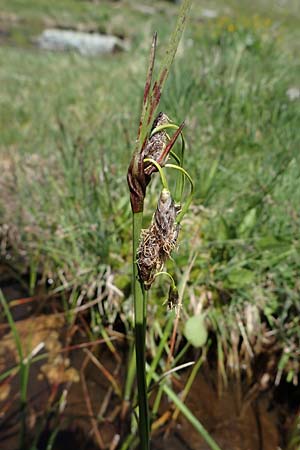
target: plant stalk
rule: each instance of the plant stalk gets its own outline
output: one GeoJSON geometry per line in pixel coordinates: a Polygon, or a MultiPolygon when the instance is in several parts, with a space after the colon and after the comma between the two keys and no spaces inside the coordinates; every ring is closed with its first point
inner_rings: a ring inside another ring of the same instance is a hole
{"type": "Polygon", "coordinates": [[[139,417],[138,429],[139,427],[140,447],[141,450],[149,450],[150,446],[150,433],[149,410],[148,406],[145,358],[146,319],[146,296],[145,291],[138,277],[138,270],[136,262],[136,257],[142,226],[143,211],[137,213],[133,213],[133,289],[134,301],[135,323],[135,337],[136,359],[136,366],[138,395],[139,417]]]}

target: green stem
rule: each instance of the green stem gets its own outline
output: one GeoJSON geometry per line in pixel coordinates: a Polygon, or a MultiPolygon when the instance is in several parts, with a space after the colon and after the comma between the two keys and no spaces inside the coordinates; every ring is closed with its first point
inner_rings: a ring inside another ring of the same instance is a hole
{"type": "Polygon", "coordinates": [[[10,310],[1,290],[0,291],[0,303],[1,303],[7,318],[8,323],[9,323],[14,340],[19,359],[20,381],[20,403],[21,417],[20,438],[19,436],[20,444],[20,448],[24,445],[24,441],[26,429],[26,415],[27,393],[28,381],[30,365],[30,358],[24,360],[24,357],[21,340],[19,333],[10,310]]]}
{"type": "Polygon", "coordinates": [[[164,328],[164,332],[160,339],[159,345],[156,349],[155,355],[150,366],[150,368],[147,374],[147,383],[149,387],[150,385],[152,380],[152,376],[156,371],[158,365],[162,357],[163,352],[170,336],[173,324],[173,318],[174,317],[170,316],[164,328]]]}
{"type": "MultiPolygon", "coordinates": [[[[174,194],[174,198],[177,203],[180,203],[184,187],[184,174],[181,174],[176,181],[175,189],[174,194]]],[[[177,162],[180,167],[182,167],[183,163],[184,154],[185,148],[185,141],[183,133],[182,132],[180,133],[181,139],[181,145],[180,156],[179,156],[174,152],[171,149],[170,154],[171,155],[172,155],[177,162]]],[[[170,128],[178,130],[179,126],[178,125],[170,123],[169,123],[158,126],[152,130],[150,137],[163,130],[170,128]]]]}
{"type": "Polygon", "coordinates": [[[191,190],[189,195],[186,201],[179,214],[177,215],[176,222],[178,225],[186,213],[191,203],[193,197],[194,189],[194,185],[193,181],[191,177],[186,170],[179,166],[172,164],[166,164],[165,167],[168,168],[172,168],[179,171],[187,177],[190,183],[190,186],[191,190]]]}
{"type": "Polygon", "coordinates": [[[130,351],[130,355],[128,363],[126,381],[125,380],[124,395],[124,401],[126,402],[130,402],[131,393],[133,385],[134,385],[136,370],[136,357],[134,345],[131,345],[130,351]]]}
{"type": "MultiPolygon", "coordinates": [[[[175,201],[178,203],[182,202],[181,201],[184,189],[185,179],[184,174],[178,175],[176,182],[174,196],[175,201]]],[[[185,145],[185,141],[183,133],[181,133],[181,143],[182,143],[179,156],[180,161],[179,166],[183,167],[184,161],[185,145]]]]}
{"type": "Polygon", "coordinates": [[[154,159],[150,158],[146,158],[145,157],[144,162],[149,162],[153,164],[157,169],[160,175],[163,186],[165,189],[169,190],[167,180],[165,176],[164,170],[163,169],[160,165],[160,164],[155,161],[154,159]]]}
{"type": "Polygon", "coordinates": [[[176,285],[174,279],[170,273],[163,271],[156,273],[154,276],[155,279],[157,276],[165,275],[169,277],[171,281],[172,285],[172,287],[174,287],[175,289],[176,285]]]}
{"type": "Polygon", "coordinates": [[[181,160],[176,153],[171,150],[170,153],[171,156],[175,159],[179,166],[181,166],[181,160]]]}
{"type": "Polygon", "coordinates": [[[136,262],[136,257],[142,226],[143,212],[133,213],[133,287],[134,301],[135,323],[135,337],[136,359],[137,384],[138,390],[139,421],[138,428],[139,426],[140,448],[142,450],[149,450],[150,433],[149,414],[147,392],[145,361],[145,348],[146,326],[146,298],[145,291],[138,277],[138,270],[136,262]]]}

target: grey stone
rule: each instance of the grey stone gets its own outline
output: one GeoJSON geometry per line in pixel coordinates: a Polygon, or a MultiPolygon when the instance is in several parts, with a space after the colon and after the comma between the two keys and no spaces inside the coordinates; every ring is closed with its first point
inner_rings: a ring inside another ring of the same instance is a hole
{"type": "Polygon", "coordinates": [[[298,100],[300,97],[300,89],[297,87],[290,87],[286,92],[286,94],[288,97],[290,101],[298,100]]]}
{"type": "Polygon", "coordinates": [[[112,35],[104,35],[93,33],[87,33],[67,30],[53,29],[47,29],[36,39],[38,46],[42,49],[56,51],[75,51],[83,55],[90,55],[90,56],[110,53],[116,50],[127,50],[129,45],[117,37],[112,35]]]}
{"type": "Polygon", "coordinates": [[[217,17],[218,17],[218,12],[216,10],[210,9],[203,9],[201,15],[204,18],[209,19],[213,19],[217,17]]]}

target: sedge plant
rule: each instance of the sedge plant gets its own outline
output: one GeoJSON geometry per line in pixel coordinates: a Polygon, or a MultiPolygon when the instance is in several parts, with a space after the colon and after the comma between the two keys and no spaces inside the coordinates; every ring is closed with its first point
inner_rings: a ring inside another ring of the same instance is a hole
{"type": "MultiPolygon", "coordinates": [[[[193,182],[187,171],[183,168],[185,144],[182,131],[185,123],[178,126],[171,121],[165,113],[157,113],[162,91],[184,28],[184,24],[191,5],[191,0],[185,0],[182,4],[175,29],[171,36],[165,55],[156,80],[152,81],[157,40],[157,35],[153,37],[143,99],[142,109],[135,149],[128,170],[127,179],[130,193],[133,221],[133,286],[135,329],[135,344],[136,370],[138,394],[138,415],[139,449],[144,450],[150,450],[150,423],[148,401],[149,385],[151,381],[160,382],[155,371],[156,361],[146,376],[145,344],[147,320],[147,296],[152,284],[159,275],[167,275],[171,281],[168,296],[168,306],[174,308],[178,319],[180,308],[180,297],[173,277],[162,269],[165,263],[177,245],[180,223],[188,209],[192,199],[194,188],[193,182]],[[146,230],[142,229],[144,205],[146,190],[155,172],[159,174],[163,186],[159,196],[157,206],[150,225],[146,230]],[[166,171],[171,169],[177,171],[176,182],[174,190],[170,191],[166,171]],[[177,154],[172,150],[179,136],[181,136],[181,149],[177,154]],[[189,181],[190,189],[185,198],[185,181],[189,181]],[[173,157],[175,163],[167,163],[169,157],[173,157]],[[171,130],[175,130],[172,136],[168,134],[171,130]]],[[[203,437],[213,450],[220,450],[218,446],[201,424],[183,403],[179,401],[174,392],[163,384],[163,389],[167,396],[174,401],[177,406],[195,428],[203,437]]],[[[134,444],[130,441],[124,448],[134,444]]],[[[169,332],[164,334],[167,340],[169,332]]]]}
{"type": "MultiPolygon", "coordinates": [[[[147,296],[151,287],[157,276],[162,275],[167,275],[171,281],[168,296],[168,306],[175,309],[176,316],[179,317],[180,305],[179,294],[173,277],[163,270],[164,264],[170,257],[172,252],[177,246],[177,241],[181,222],[191,203],[194,189],[194,185],[191,177],[183,167],[185,144],[182,131],[185,124],[175,125],[164,112],[157,113],[162,91],[180,40],[191,4],[191,0],[185,0],[182,4],[175,29],[170,38],[165,57],[159,70],[157,79],[152,82],[157,40],[157,35],[153,37],[143,99],[142,109],[135,149],[128,170],[127,179],[130,193],[133,221],[133,286],[135,329],[135,344],[136,370],[138,394],[138,416],[139,450],[150,450],[150,425],[148,401],[149,385],[152,380],[159,382],[155,371],[156,361],[150,372],[146,376],[145,344],[147,320],[147,296]],[[152,176],[155,172],[159,174],[162,186],[158,199],[157,207],[148,229],[142,229],[144,206],[146,191],[152,176]],[[171,169],[177,171],[176,183],[171,192],[166,174],[171,169]],[[173,152],[173,146],[181,135],[181,147],[179,152],[173,152]],[[186,195],[185,180],[189,181],[190,189],[186,195]],[[167,162],[170,157],[174,158],[174,163],[167,162]],[[172,136],[168,134],[171,130],[175,130],[172,136]]],[[[166,393],[177,405],[207,442],[213,450],[221,450],[200,423],[176,396],[170,388],[166,393]]],[[[164,336],[167,340],[168,332],[164,336]]]]}
{"type": "MultiPolygon", "coordinates": [[[[183,123],[179,126],[172,124],[168,117],[163,113],[157,114],[163,88],[166,80],[180,40],[191,4],[191,0],[185,0],[182,4],[175,29],[171,35],[164,59],[160,68],[157,79],[152,81],[157,41],[157,34],[153,37],[144,92],[141,116],[135,148],[129,167],[127,177],[130,193],[130,198],[133,216],[133,284],[135,327],[136,370],[137,376],[139,418],[139,437],[141,450],[148,450],[150,443],[150,425],[147,392],[145,350],[146,326],[146,312],[147,308],[146,293],[150,288],[157,272],[161,271],[163,265],[176,245],[179,229],[179,222],[186,210],[186,206],[182,211],[180,206],[176,205],[169,190],[163,168],[178,137],[182,133],[183,123]],[[154,219],[149,229],[142,233],[142,227],[144,204],[146,189],[154,172],[160,172],[163,187],[154,219]],[[162,242],[160,232],[161,230],[168,239],[168,243],[162,242]],[[176,130],[170,139],[167,131],[172,128],[176,130]]],[[[183,145],[181,155],[175,157],[176,167],[185,174],[182,168],[183,156],[183,145]]],[[[179,192],[183,193],[183,179],[180,175],[181,184],[176,189],[176,200],[178,200],[179,192]]]]}

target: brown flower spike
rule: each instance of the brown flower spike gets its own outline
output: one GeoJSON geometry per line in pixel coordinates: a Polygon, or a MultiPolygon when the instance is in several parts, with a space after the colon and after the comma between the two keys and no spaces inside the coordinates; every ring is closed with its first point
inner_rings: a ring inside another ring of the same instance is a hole
{"type": "Polygon", "coordinates": [[[146,188],[150,181],[152,173],[157,172],[157,168],[149,162],[144,162],[144,158],[152,158],[162,167],[164,166],[168,158],[169,154],[184,126],[184,122],[180,125],[170,140],[166,130],[161,130],[155,133],[151,137],[151,134],[157,127],[168,124],[170,121],[166,114],[160,112],[157,116],[152,125],[149,138],[147,139],[139,152],[135,152],[130,163],[127,176],[127,179],[130,191],[130,196],[132,211],[136,213],[143,211],[144,200],[146,192],[146,188]]]}
{"type": "Polygon", "coordinates": [[[140,278],[143,283],[146,290],[150,289],[155,277],[155,274],[160,271],[173,250],[175,249],[179,232],[179,226],[175,221],[180,208],[175,205],[170,193],[167,189],[163,189],[159,199],[156,211],[153,217],[152,222],[149,228],[142,231],[140,244],[137,253],[137,264],[140,278]]]}
{"type": "MultiPolygon", "coordinates": [[[[170,139],[165,129],[157,132],[151,136],[151,134],[157,127],[168,124],[170,121],[167,115],[162,112],[160,112],[154,121],[151,130],[150,137],[145,146],[143,150],[143,158],[152,158],[157,162],[162,158],[167,145],[170,139]]],[[[154,165],[147,161],[144,165],[144,171],[146,175],[151,175],[152,172],[157,170],[154,165]]],[[[165,165],[165,161],[169,155],[165,155],[164,159],[160,163],[161,166],[165,165]]]]}

